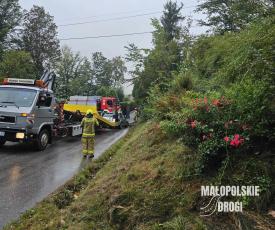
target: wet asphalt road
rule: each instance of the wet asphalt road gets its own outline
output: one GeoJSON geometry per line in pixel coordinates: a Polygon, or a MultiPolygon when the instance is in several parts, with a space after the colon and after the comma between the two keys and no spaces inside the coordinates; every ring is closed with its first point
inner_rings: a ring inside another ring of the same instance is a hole
{"type": "MultiPolygon", "coordinates": [[[[7,143],[4,147],[0,149],[0,229],[9,222],[19,217],[21,213],[30,208],[54,191],[75,175],[80,169],[84,167],[88,160],[83,160],[81,153],[81,145],[80,138],[66,138],[55,142],[42,152],[37,152],[33,151],[31,146],[20,144],[7,143]]],[[[95,158],[99,157],[104,151],[127,133],[128,129],[121,130],[103,130],[98,133],[96,137],[95,158]]]]}

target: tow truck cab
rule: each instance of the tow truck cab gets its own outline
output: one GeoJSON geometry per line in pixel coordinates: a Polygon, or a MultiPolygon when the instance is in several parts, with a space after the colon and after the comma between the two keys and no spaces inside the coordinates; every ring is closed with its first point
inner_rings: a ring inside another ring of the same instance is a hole
{"type": "Polygon", "coordinates": [[[47,144],[51,142],[51,136],[54,120],[56,117],[54,109],[55,104],[55,99],[53,93],[51,90],[39,87],[39,81],[20,79],[5,79],[4,84],[0,86],[0,146],[4,145],[6,141],[19,142],[34,142],[38,150],[42,150],[46,148],[47,144]]]}

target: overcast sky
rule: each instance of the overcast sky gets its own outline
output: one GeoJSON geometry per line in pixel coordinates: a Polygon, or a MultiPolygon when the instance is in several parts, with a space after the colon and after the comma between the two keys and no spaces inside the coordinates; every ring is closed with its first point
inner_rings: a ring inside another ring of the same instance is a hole
{"type": "MultiPolygon", "coordinates": [[[[107,35],[111,35],[131,33],[148,32],[153,30],[149,20],[154,17],[159,18],[166,0],[20,0],[21,8],[29,10],[35,4],[43,7],[55,18],[55,22],[58,26],[59,38],[85,37],[107,35]],[[86,22],[94,21],[92,23],[70,26],[62,26],[62,25],[86,22]],[[148,14],[143,16],[140,14],[148,14]],[[129,17],[123,19],[123,17],[129,17]]],[[[125,52],[124,46],[130,43],[134,43],[141,48],[151,48],[151,34],[138,35],[119,37],[91,39],[77,40],[61,41],[61,45],[67,45],[72,48],[74,52],[79,52],[84,56],[91,57],[91,53],[99,51],[109,58],[116,56],[123,56],[125,52]]],[[[186,16],[192,16],[195,20],[203,16],[193,12],[198,2],[197,0],[182,0],[184,7],[182,14],[186,16]]],[[[197,34],[202,33],[204,30],[196,25],[195,21],[191,32],[197,34]]],[[[128,88],[127,93],[130,93],[128,88]]]]}

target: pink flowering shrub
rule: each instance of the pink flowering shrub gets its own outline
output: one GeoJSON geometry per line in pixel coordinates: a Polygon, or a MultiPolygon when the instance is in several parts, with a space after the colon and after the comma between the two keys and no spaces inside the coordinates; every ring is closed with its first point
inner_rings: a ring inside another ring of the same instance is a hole
{"type": "Polygon", "coordinates": [[[224,97],[214,94],[215,95],[203,96],[190,91],[184,96],[183,100],[184,106],[181,112],[181,116],[176,117],[172,116],[170,121],[165,121],[161,122],[161,126],[170,133],[174,133],[176,136],[180,136],[184,144],[195,149],[197,149],[201,159],[199,171],[201,171],[213,166],[218,167],[219,163],[229,154],[239,154],[246,146],[247,140],[249,140],[249,134],[250,126],[240,122],[238,118],[231,113],[233,102],[224,97]]]}
{"type": "Polygon", "coordinates": [[[213,168],[217,168],[224,158],[229,154],[239,154],[244,148],[249,137],[249,127],[245,124],[243,124],[230,112],[233,106],[232,102],[223,97],[217,98],[211,100],[206,97],[202,99],[195,99],[192,104],[193,108],[191,115],[193,117],[190,125],[186,127],[185,132],[189,135],[193,133],[196,135],[198,141],[196,143],[201,159],[199,171],[207,170],[209,167],[213,168]],[[195,128],[197,132],[193,132],[195,128]],[[194,124],[200,124],[195,126],[194,124]]]}
{"type": "Polygon", "coordinates": [[[176,111],[162,112],[162,117],[160,124],[163,130],[181,140],[186,145],[194,149],[199,155],[201,159],[201,169],[205,170],[214,164],[217,169],[220,162],[228,156],[235,155],[237,156],[243,153],[263,152],[275,147],[275,89],[273,85],[262,81],[245,79],[235,84],[224,90],[224,96],[215,91],[202,93],[191,91],[187,91],[179,95],[178,100],[178,106],[176,111]]]}

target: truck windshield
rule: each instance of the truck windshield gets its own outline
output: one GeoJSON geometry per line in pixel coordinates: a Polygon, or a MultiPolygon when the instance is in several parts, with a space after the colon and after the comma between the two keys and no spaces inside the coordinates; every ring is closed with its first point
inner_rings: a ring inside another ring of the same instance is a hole
{"type": "Polygon", "coordinates": [[[32,105],[35,98],[37,92],[34,90],[29,89],[11,88],[0,88],[0,105],[3,106],[8,106],[25,107],[29,107],[32,105]]]}

